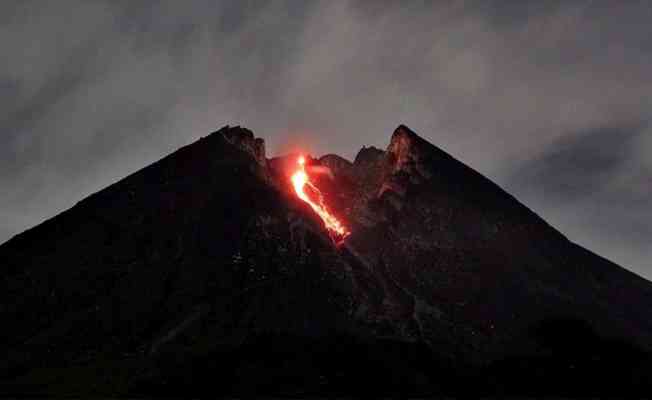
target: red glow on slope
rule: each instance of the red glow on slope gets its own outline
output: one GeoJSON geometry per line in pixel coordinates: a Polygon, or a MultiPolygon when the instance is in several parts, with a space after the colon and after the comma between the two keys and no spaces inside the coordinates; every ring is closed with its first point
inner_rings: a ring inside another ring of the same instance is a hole
{"type": "Polygon", "coordinates": [[[341,244],[350,233],[335,216],[330,213],[324,203],[323,196],[317,187],[310,181],[310,177],[306,171],[305,166],[306,161],[304,156],[300,156],[297,161],[298,167],[296,171],[292,174],[291,179],[295,192],[299,198],[305,202],[319,215],[332,238],[337,245],[341,244]],[[306,191],[307,189],[317,199],[312,199],[306,191]]]}

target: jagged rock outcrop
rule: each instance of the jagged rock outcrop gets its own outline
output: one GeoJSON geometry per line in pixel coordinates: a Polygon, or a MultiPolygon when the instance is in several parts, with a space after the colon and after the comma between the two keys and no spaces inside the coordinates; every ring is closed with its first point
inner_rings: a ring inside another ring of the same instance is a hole
{"type": "Polygon", "coordinates": [[[294,195],[288,179],[297,155],[265,159],[264,142],[242,127],[225,127],[93,195],[68,210],[0,246],[0,394],[88,396],[288,395],[587,394],[649,393],[652,318],[642,311],[652,306],[652,284],[570,242],[501,188],[403,126],[398,126],[387,149],[363,148],[352,163],[334,155],[308,159],[308,168],[328,168],[331,173],[314,176],[328,204],[353,232],[343,245],[336,248],[316,215],[294,195]]]}
{"type": "Polygon", "coordinates": [[[267,161],[265,150],[265,144],[263,139],[254,137],[253,132],[245,128],[238,127],[230,128],[227,125],[227,129],[223,129],[222,134],[230,143],[249,154],[254,158],[259,165],[266,167],[267,161]]]}
{"type": "Polygon", "coordinates": [[[372,191],[376,190],[379,184],[380,180],[384,178],[385,174],[386,163],[385,159],[387,156],[385,152],[372,146],[370,147],[363,147],[356,156],[353,164],[354,166],[354,174],[359,185],[363,188],[363,192],[370,195],[372,191]]]}
{"type": "Polygon", "coordinates": [[[402,172],[407,174],[418,182],[422,179],[428,179],[433,171],[429,170],[436,158],[435,153],[437,149],[431,146],[408,128],[401,124],[393,133],[387,150],[388,162],[391,174],[395,174],[402,172]]]}
{"type": "Polygon", "coordinates": [[[354,164],[360,169],[371,168],[383,157],[385,153],[384,151],[373,146],[368,147],[364,146],[356,155],[354,160],[354,164]]]}
{"type": "Polygon", "coordinates": [[[328,154],[319,158],[319,163],[324,166],[330,169],[333,175],[337,175],[349,179],[353,179],[354,171],[354,164],[340,156],[333,154],[328,154]]]}

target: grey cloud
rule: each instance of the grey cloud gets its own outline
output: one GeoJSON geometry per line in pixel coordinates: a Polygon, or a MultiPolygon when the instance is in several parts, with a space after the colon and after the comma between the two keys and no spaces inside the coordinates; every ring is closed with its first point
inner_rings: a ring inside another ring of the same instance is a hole
{"type": "Polygon", "coordinates": [[[649,211],[651,165],[650,130],[636,124],[650,119],[652,84],[648,76],[652,63],[652,6],[645,2],[581,1],[484,1],[414,2],[380,1],[264,2],[63,0],[58,2],[6,1],[0,4],[0,103],[0,206],[0,241],[68,207],[94,191],[227,123],[245,125],[267,140],[269,153],[281,152],[288,142],[300,140],[315,153],[335,152],[351,158],[362,145],[386,146],[391,131],[402,122],[507,188],[572,238],[605,256],[652,277],[646,243],[652,242],[649,219],[635,217],[649,211]],[[608,238],[603,223],[618,227],[608,238]],[[526,174],[543,177],[534,186],[526,174]]]}
{"type": "Polygon", "coordinates": [[[606,126],[583,132],[567,134],[559,138],[537,157],[531,158],[517,168],[509,184],[518,187],[523,191],[536,191],[541,196],[548,195],[547,201],[566,203],[573,201],[580,201],[584,197],[592,196],[614,187],[613,182],[623,170],[627,170],[635,154],[638,139],[645,131],[645,127],[640,125],[630,125],[628,126],[606,126]]]}
{"type": "Polygon", "coordinates": [[[6,78],[0,78],[0,104],[3,104],[11,106],[12,102],[20,96],[20,83],[17,79],[6,78]]]}
{"type": "Polygon", "coordinates": [[[652,254],[652,214],[645,211],[652,209],[652,171],[647,160],[638,156],[643,152],[650,154],[649,139],[650,127],[648,122],[621,126],[600,127],[586,132],[570,133],[557,140],[542,153],[518,166],[508,180],[507,186],[554,225],[560,227],[570,238],[599,252],[606,257],[621,262],[640,274],[649,275],[649,261],[652,254]]]}

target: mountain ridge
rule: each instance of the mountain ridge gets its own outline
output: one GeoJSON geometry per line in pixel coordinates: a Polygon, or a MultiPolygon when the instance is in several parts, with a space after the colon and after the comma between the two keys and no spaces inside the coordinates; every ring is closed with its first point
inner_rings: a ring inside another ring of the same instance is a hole
{"type": "Polygon", "coordinates": [[[641,372],[652,346],[652,319],[638,310],[652,304],[652,283],[574,244],[496,184],[417,135],[402,124],[392,134],[388,149],[362,148],[352,163],[334,154],[306,160],[309,168],[331,171],[313,176],[327,203],[353,233],[340,248],[333,245],[319,218],[294,193],[288,179],[297,155],[266,158],[264,141],[245,128],[226,126],[90,196],[64,212],[0,245],[0,317],[7,327],[0,335],[0,352],[8,355],[0,365],[0,393],[60,394],[313,393],[411,393],[420,394],[469,392],[462,382],[475,381],[479,393],[576,393],[597,376],[605,379],[594,388],[614,394],[625,384],[643,391],[647,376],[641,372]],[[620,361],[624,374],[607,381],[606,367],[620,361]],[[535,377],[549,373],[550,385],[540,385],[535,377]],[[576,377],[574,385],[566,381],[566,375],[576,377]]]}

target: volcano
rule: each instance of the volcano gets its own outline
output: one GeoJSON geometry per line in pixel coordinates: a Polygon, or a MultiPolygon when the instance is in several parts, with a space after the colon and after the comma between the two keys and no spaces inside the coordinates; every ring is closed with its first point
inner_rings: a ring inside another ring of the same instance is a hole
{"type": "Polygon", "coordinates": [[[388,149],[362,148],[353,162],[332,154],[316,158],[306,154],[302,165],[330,214],[348,230],[335,242],[331,231],[312,206],[298,197],[292,182],[299,154],[267,159],[264,142],[247,129],[227,126],[94,194],[60,214],[0,245],[0,394],[85,396],[296,395],[475,395],[496,394],[624,395],[649,393],[652,374],[652,283],[574,244],[504,190],[402,125],[392,133],[388,149]]]}

